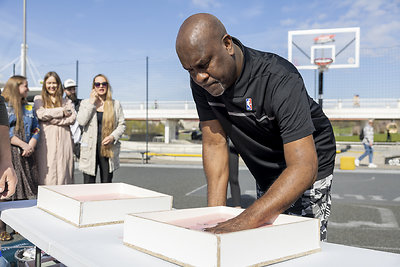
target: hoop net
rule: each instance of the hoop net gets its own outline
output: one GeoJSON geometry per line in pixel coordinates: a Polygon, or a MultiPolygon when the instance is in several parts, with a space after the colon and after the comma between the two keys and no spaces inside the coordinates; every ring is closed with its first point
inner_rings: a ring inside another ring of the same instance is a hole
{"type": "Polygon", "coordinates": [[[319,70],[322,71],[326,70],[333,61],[333,59],[331,58],[318,58],[314,59],[314,64],[317,65],[319,70]]]}

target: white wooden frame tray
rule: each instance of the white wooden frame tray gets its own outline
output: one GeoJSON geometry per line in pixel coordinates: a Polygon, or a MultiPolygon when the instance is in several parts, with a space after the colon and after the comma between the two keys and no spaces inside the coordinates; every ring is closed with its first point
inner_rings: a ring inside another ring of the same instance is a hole
{"type": "Polygon", "coordinates": [[[255,266],[266,265],[320,251],[319,220],[295,216],[279,215],[273,225],[224,234],[213,234],[199,230],[187,229],[192,227],[187,224],[190,220],[200,222],[204,219],[234,217],[240,214],[243,210],[229,207],[207,207],[201,208],[132,214],[127,215],[124,224],[124,244],[138,250],[174,263],[185,266],[255,266]]]}
{"type": "Polygon", "coordinates": [[[122,223],[126,214],[131,213],[170,210],[172,207],[173,197],[168,195],[127,184],[121,183],[106,183],[102,184],[79,184],[69,185],[39,186],[38,194],[37,207],[77,227],[85,227],[101,225],[113,223],[122,223]]]}

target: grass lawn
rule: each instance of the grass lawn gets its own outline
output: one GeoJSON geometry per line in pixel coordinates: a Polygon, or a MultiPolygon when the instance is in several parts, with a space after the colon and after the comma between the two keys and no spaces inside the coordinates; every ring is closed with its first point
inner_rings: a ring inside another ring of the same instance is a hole
{"type": "MultiPolygon", "coordinates": [[[[360,140],[358,135],[355,135],[351,136],[335,136],[336,140],[336,141],[355,142],[359,142],[360,140]]],[[[374,134],[374,142],[386,142],[387,137],[386,134],[374,134]]],[[[391,134],[391,142],[400,142],[400,133],[395,133],[397,134],[391,134]]]]}

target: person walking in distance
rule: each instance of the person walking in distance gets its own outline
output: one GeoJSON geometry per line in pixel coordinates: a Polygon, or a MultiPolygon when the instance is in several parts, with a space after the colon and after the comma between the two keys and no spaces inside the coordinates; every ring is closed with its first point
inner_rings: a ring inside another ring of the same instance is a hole
{"type": "Polygon", "coordinates": [[[374,151],[373,147],[374,141],[374,137],[373,120],[370,119],[366,125],[363,129],[364,137],[362,140],[362,143],[364,147],[365,151],[359,158],[355,159],[355,164],[357,167],[360,166],[360,162],[367,156],[369,157],[369,162],[368,167],[371,168],[375,168],[378,166],[377,165],[373,163],[373,155],[374,151]]]}

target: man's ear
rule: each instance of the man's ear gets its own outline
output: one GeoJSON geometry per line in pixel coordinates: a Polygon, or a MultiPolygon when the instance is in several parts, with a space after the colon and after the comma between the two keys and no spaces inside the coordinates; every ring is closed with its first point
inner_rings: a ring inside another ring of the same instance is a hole
{"type": "Polygon", "coordinates": [[[234,55],[234,48],[232,38],[229,34],[225,34],[222,39],[224,45],[226,49],[230,55],[234,55]]]}

